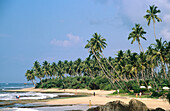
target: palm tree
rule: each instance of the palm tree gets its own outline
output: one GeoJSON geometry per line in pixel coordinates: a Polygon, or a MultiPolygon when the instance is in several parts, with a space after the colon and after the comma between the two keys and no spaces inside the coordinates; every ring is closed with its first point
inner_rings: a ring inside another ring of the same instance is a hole
{"type": "Polygon", "coordinates": [[[143,52],[144,52],[143,48],[140,42],[140,38],[144,39],[145,40],[147,39],[142,35],[146,34],[146,33],[142,27],[141,28],[140,24],[135,24],[135,27],[132,28],[132,31],[129,35],[128,40],[132,38],[133,40],[131,42],[132,45],[135,40],[138,42],[139,49],[141,53],[141,47],[143,52]]]}
{"type": "Polygon", "coordinates": [[[107,40],[105,38],[101,37],[100,33],[99,36],[96,32],[93,36],[93,38],[91,38],[89,42],[87,39],[88,43],[85,47],[86,48],[88,48],[90,53],[90,55],[94,55],[97,60],[99,65],[103,72],[106,76],[111,84],[112,86],[114,84],[112,80],[110,79],[114,79],[115,82],[117,82],[105,68],[101,63],[101,60],[99,58],[100,55],[101,57],[100,52],[102,53],[104,49],[105,48],[106,48],[107,43],[105,41],[107,40]]]}
{"type": "Polygon", "coordinates": [[[74,76],[75,72],[74,67],[73,63],[74,64],[71,60],[70,62],[68,62],[65,70],[67,74],[71,75],[69,76],[74,76]]]}
{"type": "Polygon", "coordinates": [[[168,78],[166,72],[166,71],[165,67],[166,69],[165,65],[165,61],[163,60],[166,60],[165,51],[165,43],[167,42],[163,41],[165,42],[162,42],[162,38],[158,39],[156,39],[156,44],[151,44],[154,46],[153,53],[153,59],[157,59],[156,58],[160,60],[164,75],[165,78],[167,79],[168,78]]]}
{"type": "Polygon", "coordinates": [[[42,85],[42,78],[44,78],[44,74],[42,72],[41,66],[39,62],[37,61],[34,62],[33,70],[36,77],[40,79],[42,85]]]}
{"type": "Polygon", "coordinates": [[[61,60],[57,62],[59,63],[57,64],[58,68],[57,67],[58,71],[58,75],[60,79],[64,78],[65,71],[64,68],[64,64],[61,60]]]}
{"type": "Polygon", "coordinates": [[[151,19],[153,20],[154,36],[155,36],[155,40],[156,40],[156,34],[155,34],[155,23],[157,19],[158,22],[161,22],[162,21],[161,18],[160,18],[157,16],[157,13],[160,13],[161,11],[160,10],[157,10],[158,7],[154,5],[150,6],[150,10],[148,10],[146,11],[148,14],[145,15],[144,18],[146,18],[147,21],[148,21],[148,26],[150,25],[151,19]],[[156,20],[155,19],[156,19],[156,20]]]}
{"type": "Polygon", "coordinates": [[[87,58],[86,59],[83,63],[83,71],[84,75],[91,76],[89,77],[94,78],[93,72],[93,68],[95,67],[92,67],[93,65],[92,61],[89,57],[87,58]]]}
{"type": "Polygon", "coordinates": [[[28,81],[33,81],[31,82],[35,85],[33,86],[36,86],[35,75],[33,69],[31,70],[27,70],[27,73],[26,71],[25,75],[28,81]]]}
{"type": "Polygon", "coordinates": [[[79,57],[74,63],[74,68],[76,73],[80,76],[81,76],[82,72],[82,61],[79,57]]]}
{"type": "Polygon", "coordinates": [[[57,75],[57,65],[54,61],[51,66],[51,69],[53,77],[56,77],[57,75]]]}
{"type": "Polygon", "coordinates": [[[141,64],[139,62],[139,57],[137,53],[133,53],[131,57],[131,62],[132,68],[131,69],[132,75],[134,72],[135,75],[133,76],[137,79],[138,85],[140,85],[139,82],[139,80],[138,71],[141,64]]]}
{"type": "Polygon", "coordinates": [[[165,62],[167,66],[168,70],[168,76],[170,76],[170,41],[168,42],[166,42],[165,45],[165,52],[164,50],[165,56],[165,62]]]}
{"type": "MultiPolygon", "coordinates": [[[[57,66],[58,71],[58,75],[60,79],[64,79],[64,75],[66,71],[64,69],[64,64],[61,60],[57,62],[59,63],[57,64],[58,68],[57,66]]],[[[65,84],[62,80],[63,86],[63,90],[65,88],[65,84]]]]}
{"type": "Polygon", "coordinates": [[[146,57],[145,53],[141,52],[139,56],[139,58],[141,65],[141,74],[143,81],[145,77],[144,76],[144,70],[146,69],[146,65],[147,61],[146,62],[146,57]]]}
{"type": "Polygon", "coordinates": [[[146,76],[150,76],[151,73],[151,77],[149,77],[153,80],[157,90],[158,86],[155,80],[155,79],[157,76],[154,71],[154,68],[158,65],[157,62],[158,64],[157,59],[153,58],[153,50],[152,46],[149,46],[147,51],[146,52],[146,56],[147,54],[146,58],[147,64],[146,63],[147,69],[147,73],[148,75],[146,76]]]}
{"type": "Polygon", "coordinates": [[[43,74],[47,77],[51,77],[52,75],[51,76],[51,71],[50,62],[49,64],[46,60],[45,62],[44,60],[42,68],[43,72],[43,74]]]}

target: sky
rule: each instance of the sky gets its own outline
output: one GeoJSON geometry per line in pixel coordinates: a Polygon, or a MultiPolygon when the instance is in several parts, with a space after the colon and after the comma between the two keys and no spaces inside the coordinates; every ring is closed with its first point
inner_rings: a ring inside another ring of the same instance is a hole
{"type": "Polygon", "coordinates": [[[92,36],[96,32],[105,38],[106,38],[107,47],[104,51],[105,57],[115,57],[119,50],[124,50],[131,49],[132,52],[139,52],[138,45],[137,43],[131,44],[131,40],[128,40],[128,36],[135,24],[141,24],[141,25],[147,33],[145,36],[147,39],[147,41],[141,40],[141,43],[145,51],[151,43],[155,43],[152,21],[150,27],[147,26],[147,21],[142,17],[146,14],[146,10],[149,9],[149,5],[156,5],[162,12],[158,15],[163,21],[155,24],[156,28],[156,32],[157,38],[161,37],[165,40],[170,41],[170,0],[0,0],[0,83],[6,82],[10,83],[15,82],[27,82],[25,75],[26,70],[31,69],[33,64],[36,60],[41,63],[46,60],[51,63],[55,62],[67,60],[75,60],[79,58],[83,60],[88,57],[88,50],[84,48],[88,41],[92,36]]]}

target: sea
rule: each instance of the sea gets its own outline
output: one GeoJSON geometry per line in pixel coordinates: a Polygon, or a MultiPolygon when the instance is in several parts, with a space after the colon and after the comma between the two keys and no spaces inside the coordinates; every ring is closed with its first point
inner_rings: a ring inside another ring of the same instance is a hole
{"type": "MultiPolygon", "coordinates": [[[[39,102],[35,103],[34,102],[32,103],[28,102],[24,103],[23,101],[28,101],[52,99],[60,99],[61,95],[75,95],[72,93],[49,93],[31,92],[7,92],[7,90],[12,90],[26,88],[30,88],[35,86],[33,84],[17,83],[0,83],[0,111],[85,111],[90,108],[89,107],[87,104],[77,105],[47,105],[39,102]],[[20,96],[19,100],[15,97],[17,96],[20,96]],[[18,102],[21,101],[23,102],[18,102]]],[[[95,106],[90,106],[93,107],[97,107],[95,106]]]]}

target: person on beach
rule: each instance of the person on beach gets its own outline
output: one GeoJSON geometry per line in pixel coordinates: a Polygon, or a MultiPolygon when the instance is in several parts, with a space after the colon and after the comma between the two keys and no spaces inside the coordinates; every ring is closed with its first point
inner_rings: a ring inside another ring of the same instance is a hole
{"type": "Polygon", "coordinates": [[[20,96],[16,96],[16,99],[19,100],[20,96]]]}
{"type": "Polygon", "coordinates": [[[95,97],[95,92],[93,94],[95,97]]]}
{"type": "Polygon", "coordinates": [[[119,93],[119,88],[117,91],[118,95],[119,93]]]}
{"type": "Polygon", "coordinates": [[[139,95],[141,98],[142,93],[140,91],[139,95]]]}
{"type": "Polygon", "coordinates": [[[138,93],[136,93],[136,98],[138,98],[138,93]]]}

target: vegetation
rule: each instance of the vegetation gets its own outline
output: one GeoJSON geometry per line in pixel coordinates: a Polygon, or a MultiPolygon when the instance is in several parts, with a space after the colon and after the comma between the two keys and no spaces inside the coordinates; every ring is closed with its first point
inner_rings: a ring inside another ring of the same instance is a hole
{"type": "Polygon", "coordinates": [[[144,18],[146,18],[147,21],[148,21],[148,26],[150,25],[151,19],[152,19],[153,22],[153,28],[154,28],[154,36],[155,36],[155,40],[156,40],[156,34],[155,34],[155,23],[157,19],[158,22],[161,22],[162,21],[161,18],[160,18],[157,16],[157,13],[160,13],[161,11],[160,10],[157,10],[158,7],[154,5],[150,6],[150,10],[148,10],[146,11],[148,14],[145,15],[144,18]],[[156,20],[155,19],[156,19],[156,20]]]}
{"type": "MultiPolygon", "coordinates": [[[[95,33],[91,39],[87,41],[85,48],[87,48],[89,52],[89,56],[84,60],[78,59],[74,61],[69,61],[67,60],[63,61],[59,60],[58,63],[53,62],[52,64],[45,61],[41,64],[36,60],[31,70],[27,70],[25,75],[28,81],[32,81],[37,88],[50,88],[54,87],[61,88],[71,88],[78,89],[76,88],[97,89],[109,90],[114,89],[120,89],[120,93],[128,93],[132,94],[142,92],[152,92],[151,97],[158,97],[162,96],[168,93],[161,88],[164,86],[170,87],[170,65],[169,67],[170,61],[170,41],[162,41],[162,38],[156,39],[156,43],[151,44],[145,52],[140,42],[140,38],[147,40],[144,36],[146,33],[140,24],[136,24],[134,28],[132,28],[132,32],[129,34],[128,39],[132,39],[132,45],[135,40],[138,42],[140,53],[133,52],[129,49],[125,51],[122,50],[118,51],[117,56],[113,58],[111,57],[106,58],[103,53],[103,50],[107,47],[106,39],[99,34],[95,33]],[[39,79],[40,82],[36,84],[35,78],[39,79]],[[141,89],[140,86],[145,86],[147,89],[141,89]],[[149,91],[148,86],[152,87],[149,91]],[[130,91],[133,90],[133,92],[130,91]]],[[[155,10],[158,8],[154,6],[150,6],[150,10],[147,10],[148,15],[144,16],[147,20],[149,26],[152,18],[154,24],[155,22],[155,17],[158,22],[162,20],[157,17],[156,13],[160,13],[160,10],[155,10]]]]}

